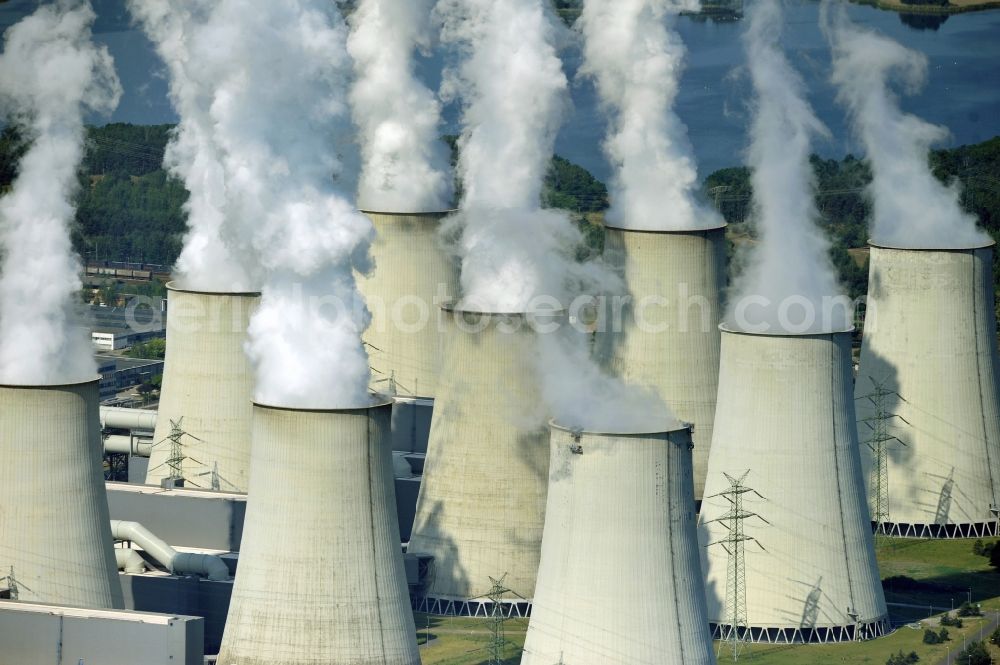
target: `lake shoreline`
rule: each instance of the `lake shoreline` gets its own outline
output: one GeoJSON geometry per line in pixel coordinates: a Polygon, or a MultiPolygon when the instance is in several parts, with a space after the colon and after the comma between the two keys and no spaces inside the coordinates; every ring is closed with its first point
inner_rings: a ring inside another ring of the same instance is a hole
{"type": "Polygon", "coordinates": [[[915,14],[943,16],[996,9],[1000,9],[1000,0],[972,0],[960,5],[953,4],[941,5],[924,5],[906,4],[896,0],[850,0],[855,4],[868,6],[885,11],[891,11],[903,14],[915,14]]]}

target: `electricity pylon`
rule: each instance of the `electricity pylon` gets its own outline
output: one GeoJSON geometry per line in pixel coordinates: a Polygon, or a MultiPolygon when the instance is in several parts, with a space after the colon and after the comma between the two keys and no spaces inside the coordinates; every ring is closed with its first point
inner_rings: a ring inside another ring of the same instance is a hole
{"type": "Polygon", "coordinates": [[[888,410],[887,401],[892,397],[905,401],[897,392],[887,389],[884,383],[869,377],[873,387],[873,391],[856,399],[866,399],[872,404],[873,414],[859,421],[870,429],[870,437],[861,442],[871,448],[875,461],[871,470],[870,485],[870,500],[872,508],[872,520],[876,536],[885,533],[886,525],[890,523],[889,504],[888,452],[890,444],[894,441],[906,447],[906,443],[889,433],[889,422],[896,418],[909,425],[905,418],[888,410]]]}
{"type": "Polygon", "coordinates": [[[724,514],[706,523],[719,522],[730,532],[725,538],[709,543],[706,547],[720,545],[728,554],[726,601],[726,616],[728,620],[728,626],[720,626],[720,654],[724,643],[729,643],[734,661],[737,661],[750,637],[746,593],[745,564],[745,547],[748,542],[754,542],[761,550],[766,551],[756,538],[746,535],[744,522],[750,518],[756,517],[765,523],[770,524],[767,520],[756,513],[743,509],[744,494],[751,493],[763,498],[756,490],[743,485],[751,470],[747,470],[738,479],[723,473],[730,485],[728,490],[706,498],[724,497],[730,504],[730,509],[724,514]]]}

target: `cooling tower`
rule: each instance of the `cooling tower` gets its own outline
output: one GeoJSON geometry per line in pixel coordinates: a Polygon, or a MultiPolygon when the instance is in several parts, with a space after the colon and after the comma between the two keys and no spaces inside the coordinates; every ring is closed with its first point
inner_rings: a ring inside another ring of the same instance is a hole
{"type": "Polygon", "coordinates": [[[863,486],[853,399],[850,332],[791,335],[748,334],[723,328],[718,403],[704,499],[699,519],[699,534],[706,562],[708,613],[715,637],[725,636],[734,622],[748,641],[775,642],[833,642],[878,637],[890,629],[875,556],[863,486]]]}
{"type": "Polygon", "coordinates": [[[24,386],[0,386],[0,456],[8,471],[0,485],[0,580],[1,587],[16,587],[17,600],[81,606],[91,608],[123,608],[123,599],[115,562],[102,469],[102,447],[98,410],[99,395],[98,380],[68,385],[24,386]]]}
{"type": "Polygon", "coordinates": [[[550,665],[561,662],[576,665],[704,665],[715,663],[706,614],[703,578],[700,567],[694,509],[690,499],[692,488],[692,448],[689,429],[674,425],[664,432],[615,434],[569,431],[553,424],[546,515],[537,585],[521,665],[550,665]]]}
{"type": "Polygon", "coordinates": [[[613,304],[605,308],[594,351],[602,363],[627,382],[655,388],[681,421],[693,423],[694,497],[700,500],[703,491],[715,411],[719,361],[720,292],[725,283],[725,230],[724,226],[715,229],[683,231],[649,231],[607,227],[605,243],[605,259],[623,274],[631,300],[618,308],[613,304]]]}
{"type": "Polygon", "coordinates": [[[1000,416],[998,412],[998,372],[991,246],[953,250],[903,249],[872,245],[867,316],[855,393],[861,439],[872,439],[874,425],[882,422],[890,439],[884,443],[884,462],[879,469],[877,446],[861,445],[866,484],[872,516],[886,534],[908,537],[982,537],[998,534],[997,509],[1000,505],[1000,416]],[[887,505],[880,511],[877,505],[879,475],[886,483],[882,496],[887,505]],[[883,416],[879,418],[877,401],[882,401],[883,416]],[[881,391],[882,400],[873,397],[881,391]]]}
{"type": "Polygon", "coordinates": [[[505,585],[514,592],[505,597],[505,612],[526,616],[534,591],[542,534],[548,475],[548,432],[536,374],[537,336],[529,314],[488,314],[445,308],[445,353],[414,524],[408,552],[434,556],[432,580],[416,608],[436,614],[486,615],[493,606],[484,596],[491,588],[491,577],[498,579],[506,573],[505,585]]]}
{"type": "Polygon", "coordinates": [[[219,665],[314,665],[320,663],[377,663],[381,665],[419,665],[419,660],[398,535],[390,444],[391,403],[387,402],[364,408],[337,410],[298,410],[257,405],[253,407],[253,472],[237,572],[219,657],[219,665]]]}
{"type": "Polygon", "coordinates": [[[243,492],[247,490],[249,477],[251,405],[253,375],[244,347],[249,319],[259,301],[259,293],[226,293],[183,290],[170,283],[168,289],[167,347],[155,433],[146,479],[146,484],[156,484],[173,474],[176,465],[188,486],[243,492]],[[176,434],[180,444],[179,455],[171,437],[176,434]]]}
{"type": "Polygon", "coordinates": [[[446,212],[424,213],[386,213],[365,211],[377,233],[370,252],[376,266],[370,275],[358,275],[358,285],[372,313],[372,321],[364,335],[373,372],[373,388],[379,392],[409,397],[435,398],[441,359],[440,328],[438,324],[439,305],[457,296],[458,270],[455,261],[446,255],[438,238],[440,223],[446,212]]]}

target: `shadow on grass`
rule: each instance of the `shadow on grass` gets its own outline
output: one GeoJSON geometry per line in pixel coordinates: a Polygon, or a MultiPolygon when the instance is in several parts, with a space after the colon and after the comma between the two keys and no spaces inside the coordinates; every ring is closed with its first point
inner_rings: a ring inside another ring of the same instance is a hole
{"type": "Polygon", "coordinates": [[[917,580],[903,576],[895,576],[882,580],[887,602],[920,605],[931,605],[941,608],[958,607],[969,598],[970,589],[973,604],[1000,596],[1000,572],[992,570],[947,573],[917,580]]]}

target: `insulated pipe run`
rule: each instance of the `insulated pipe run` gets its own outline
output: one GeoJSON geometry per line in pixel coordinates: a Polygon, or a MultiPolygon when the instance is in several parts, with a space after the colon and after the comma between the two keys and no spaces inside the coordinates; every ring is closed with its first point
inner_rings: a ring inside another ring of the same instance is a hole
{"type": "Polygon", "coordinates": [[[154,432],[157,418],[157,411],[129,408],[101,406],[100,411],[100,418],[102,429],[123,429],[133,431],[154,432]]]}
{"type": "Polygon", "coordinates": [[[207,576],[209,580],[224,581],[229,579],[229,571],[227,566],[218,556],[193,553],[182,553],[178,552],[137,522],[111,520],[111,529],[113,537],[117,540],[127,540],[136,543],[154,559],[174,574],[195,574],[207,576]]]}
{"type": "Polygon", "coordinates": [[[136,550],[121,548],[114,548],[117,568],[127,573],[136,574],[140,574],[145,573],[147,569],[146,562],[136,550]]]}
{"type": "Polygon", "coordinates": [[[151,437],[140,437],[133,435],[108,435],[104,437],[104,451],[107,453],[123,453],[143,457],[149,457],[153,443],[151,437]]]}

